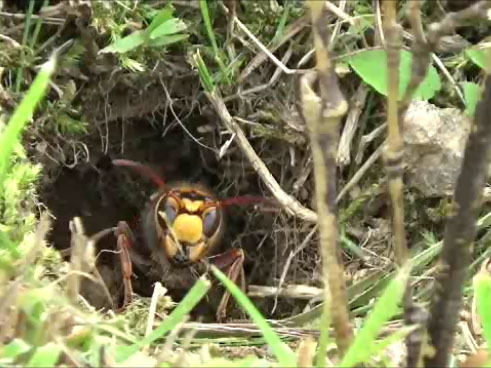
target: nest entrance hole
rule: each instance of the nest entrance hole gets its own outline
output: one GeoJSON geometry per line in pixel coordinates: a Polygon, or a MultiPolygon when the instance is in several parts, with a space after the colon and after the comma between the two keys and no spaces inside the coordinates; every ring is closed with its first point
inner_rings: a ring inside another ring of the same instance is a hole
{"type": "MultiPolygon", "coordinates": [[[[148,164],[163,176],[166,182],[181,181],[200,183],[208,187],[220,198],[242,195],[262,196],[267,195],[254,171],[247,164],[237,148],[232,147],[226,158],[219,160],[216,153],[199,145],[179,126],[167,130],[163,136],[164,130],[141,120],[113,123],[109,127],[109,141],[107,153],[102,152],[100,133],[95,133],[84,140],[91,154],[91,162],[80,164],[71,169],[59,167],[53,177],[43,189],[42,198],[56,219],[49,240],[57,249],[67,249],[70,245],[69,222],[76,216],[81,217],[86,233],[90,235],[116,225],[121,219],[134,226],[147,199],[156,190],[151,183],[123,168],[106,171],[97,168],[97,162],[106,155],[112,158],[125,158],[148,164]],[[123,136],[121,124],[125,124],[123,136]]],[[[239,246],[244,249],[247,257],[245,267],[247,283],[275,285],[276,280],[271,279],[278,273],[272,272],[272,264],[278,268],[278,250],[274,243],[273,229],[279,213],[262,213],[252,206],[226,208],[226,228],[222,244],[222,249],[232,246],[239,246]]],[[[107,236],[98,245],[98,266],[106,266],[118,273],[116,246],[115,237],[107,236]]],[[[135,284],[135,292],[142,296],[150,296],[153,289],[150,280],[139,279],[135,284]]],[[[202,143],[217,150],[219,140],[215,133],[202,135],[202,143]]],[[[266,315],[271,308],[271,301],[260,301],[266,315]]],[[[115,279],[121,276],[113,275],[115,279]]],[[[291,311],[291,306],[286,308],[291,311]]]]}

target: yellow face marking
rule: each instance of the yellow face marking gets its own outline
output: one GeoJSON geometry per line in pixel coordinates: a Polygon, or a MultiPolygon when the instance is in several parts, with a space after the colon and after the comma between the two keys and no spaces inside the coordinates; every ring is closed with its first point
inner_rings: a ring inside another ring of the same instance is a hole
{"type": "Polygon", "coordinates": [[[182,202],[183,207],[189,212],[192,213],[196,212],[200,209],[203,204],[203,201],[200,200],[194,201],[187,198],[183,198],[181,202],[182,202]]]}
{"type": "Polygon", "coordinates": [[[189,248],[189,258],[191,262],[196,262],[201,259],[201,258],[207,250],[206,242],[202,241],[196,245],[189,248]]]}
{"type": "Polygon", "coordinates": [[[187,214],[179,214],[176,218],[172,226],[172,228],[178,241],[188,242],[192,244],[197,243],[201,239],[203,231],[203,226],[201,218],[199,216],[187,214]]]}
{"type": "Polygon", "coordinates": [[[163,247],[167,255],[172,258],[173,257],[178,253],[178,247],[170,235],[166,235],[162,242],[163,247]]]}

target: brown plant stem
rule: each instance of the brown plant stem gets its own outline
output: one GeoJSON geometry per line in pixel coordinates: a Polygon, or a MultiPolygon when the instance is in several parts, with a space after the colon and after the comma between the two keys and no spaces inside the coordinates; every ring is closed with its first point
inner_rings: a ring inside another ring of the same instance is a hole
{"type": "Polygon", "coordinates": [[[396,22],[396,1],[383,1],[384,17],[384,30],[386,39],[388,74],[388,86],[387,109],[388,131],[387,144],[385,152],[385,158],[389,184],[389,190],[392,202],[393,220],[393,228],[395,248],[395,261],[398,266],[402,266],[409,256],[406,241],[406,236],[404,222],[403,185],[402,177],[403,167],[403,147],[398,118],[398,98],[400,50],[402,46],[401,28],[396,22]]]}
{"type": "Polygon", "coordinates": [[[290,195],[285,192],[271,173],[265,164],[258,155],[248,140],[244,132],[238,123],[231,116],[223,100],[218,92],[216,91],[205,94],[211,103],[224,126],[232,133],[236,135],[236,141],[243,152],[255,170],[281,206],[289,214],[309,222],[317,222],[317,214],[310,209],[303,206],[300,202],[290,195]]]}
{"type": "MultiPolygon", "coordinates": [[[[397,3],[393,1],[383,1],[384,18],[383,23],[385,33],[388,71],[387,124],[388,131],[387,144],[385,152],[385,161],[388,178],[390,195],[392,203],[392,224],[394,237],[395,261],[398,267],[402,267],[409,259],[410,253],[407,245],[404,218],[403,182],[403,143],[401,133],[402,114],[406,110],[412,95],[426,74],[429,62],[429,53],[428,60],[421,63],[413,62],[413,68],[410,83],[401,105],[399,105],[399,74],[400,52],[402,45],[402,30],[396,21],[396,9],[397,3]]],[[[421,342],[424,334],[419,328],[406,337],[407,359],[407,366],[418,367],[422,365],[421,358],[421,342]]],[[[426,322],[425,318],[426,313],[413,303],[411,282],[406,287],[404,298],[404,318],[406,323],[412,325],[426,322]]],[[[416,40],[413,46],[413,61],[417,59],[415,54],[419,51],[418,46],[425,45],[420,16],[419,9],[420,4],[418,0],[410,2],[411,24],[416,40]]]]}
{"type": "Polygon", "coordinates": [[[339,130],[342,117],[346,114],[348,106],[339,86],[329,54],[329,34],[327,24],[328,14],[323,1],[312,0],[308,2],[311,12],[317,64],[317,74],[313,73],[307,74],[300,79],[299,90],[301,105],[301,112],[309,131],[314,168],[320,247],[322,258],[324,282],[325,287],[324,296],[324,308],[321,321],[323,329],[320,339],[317,366],[325,366],[328,328],[331,315],[335,334],[336,341],[340,354],[344,353],[351,343],[353,332],[349,322],[347,297],[343,266],[339,258],[336,194],[336,157],[339,138],[339,130]],[[314,90],[314,85],[317,79],[319,83],[320,98],[314,90]]]}
{"type": "MultiPolygon", "coordinates": [[[[412,68],[410,81],[398,109],[399,127],[403,129],[403,120],[414,93],[427,74],[431,59],[431,50],[424,33],[421,15],[421,0],[410,0],[408,8],[408,16],[414,40],[412,44],[412,68]]],[[[426,343],[426,335],[424,327],[420,327],[407,336],[406,341],[407,356],[406,361],[406,365],[410,367],[423,367],[422,354],[422,350],[423,342],[426,343]]],[[[424,308],[413,302],[411,284],[408,282],[404,304],[404,320],[407,325],[419,324],[420,326],[424,326],[428,318],[428,313],[424,308]]]]}
{"type": "Polygon", "coordinates": [[[458,12],[452,12],[448,14],[439,22],[431,24],[428,28],[427,35],[424,34],[421,17],[421,0],[411,0],[408,7],[409,13],[409,20],[414,38],[412,46],[413,61],[412,66],[412,75],[400,107],[400,117],[403,117],[414,93],[419,85],[426,76],[431,60],[431,53],[437,50],[440,41],[442,37],[450,34],[458,27],[470,19],[485,17],[487,13],[487,10],[491,8],[491,2],[487,0],[482,0],[458,12]]]}
{"type": "MultiPolygon", "coordinates": [[[[408,87],[399,107],[399,118],[401,123],[414,93],[427,74],[431,59],[431,53],[435,51],[438,47],[441,37],[450,34],[460,25],[468,19],[482,17],[490,6],[489,1],[482,1],[457,13],[450,13],[440,22],[431,24],[428,28],[427,36],[424,32],[421,17],[421,0],[410,0],[408,8],[408,17],[414,39],[412,46],[412,71],[410,81],[408,87]]],[[[423,351],[422,347],[427,344],[427,336],[423,329],[418,329],[411,333],[406,339],[407,351],[407,366],[422,367],[424,364],[422,355],[423,351]]],[[[424,325],[428,323],[429,316],[427,312],[412,302],[409,293],[407,293],[405,307],[405,320],[407,324],[412,324],[416,323],[424,325]]]]}
{"type": "Polygon", "coordinates": [[[400,118],[402,119],[415,91],[426,76],[431,60],[431,50],[424,33],[421,16],[421,0],[410,0],[408,8],[409,14],[408,18],[411,25],[412,34],[414,38],[411,49],[412,53],[412,68],[411,77],[407,88],[402,100],[400,107],[400,118]]]}
{"type": "Polygon", "coordinates": [[[484,84],[484,89],[482,97],[477,107],[473,126],[466,145],[462,169],[457,181],[453,201],[453,212],[447,222],[445,230],[443,248],[440,260],[439,270],[436,280],[435,291],[430,310],[431,314],[427,327],[434,350],[434,355],[425,357],[425,367],[439,367],[447,365],[452,346],[462,300],[462,292],[463,284],[467,276],[467,270],[470,263],[473,243],[476,233],[476,218],[481,204],[482,190],[485,184],[491,151],[491,122],[489,118],[491,114],[491,76],[487,75],[484,84]]]}

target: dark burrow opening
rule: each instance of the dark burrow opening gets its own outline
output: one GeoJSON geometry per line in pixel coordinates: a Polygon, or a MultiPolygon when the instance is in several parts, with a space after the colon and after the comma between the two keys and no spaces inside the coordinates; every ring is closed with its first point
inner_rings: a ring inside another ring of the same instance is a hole
{"type": "MultiPolygon", "coordinates": [[[[138,161],[149,165],[163,176],[166,182],[183,181],[202,184],[211,189],[218,199],[242,195],[269,196],[253,169],[248,164],[238,148],[231,146],[226,157],[220,160],[216,153],[204,146],[219,148],[216,130],[207,134],[196,134],[202,138],[199,144],[178,125],[166,129],[150,124],[145,120],[135,120],[110,124],[84,140],[90,152],[90,160],[70,168],[62,167],[52,170],[42,192],[42,199],[55,218],[49,241],[59,250],[69,248],[71,236],[69,222],[76,216],[80,217],[88,236],[115,225],[120,221],[127,221],[137,232],[139,214],[151,194],[156,191],[155,186],[127,169],[118,167],[106,170],[98,165],[104,158],[123,158],[138,161]],[[104,149],[104,142],[109,142],[104,149]]],[[[230,207],[225,210],[226,224],[220,250],[233,246],[242,248],[246,253],[245,271],[247,284],[275,285],[278,272],[272,270],[279,267],[278,250],[274,243],[277,239],[273,237],[275,223],[282,214],[277,211],[262,211],[255,204],[238,207],[230,207]]],[[[97,266],[116,304],[121,304],[123,296],[120,264],[114,236],[107,236],[97,243],[97,266]]],[[[255,302],[266,316],[278,318],[289,315],[303,306],[294,302],[282,303],[271,316],[272,300],[262,299],[255,302]]],[[[214,286],[208,298],[192,317],[202,320],[213,320],[218,298],[224,290],[214,286]]],[[[82,290],[83,296],[97,308],[107,307],[107,298],[100,286],[88,282],[82,290]]],[[[154,280],[136,271],[133,280],[135,294],[143,296],[152,296],[154,280]]],[[[242,318],[242,314],[233,302],[228,315],[233,318],[242,318]]],[[[184,295],[182,291],[168,291],[176,302],[184,295]]],[[[142,248],[142,243],[133,245],[142,248]]],[[[165,288],[165,280],[161,280],[165,288]]]]}

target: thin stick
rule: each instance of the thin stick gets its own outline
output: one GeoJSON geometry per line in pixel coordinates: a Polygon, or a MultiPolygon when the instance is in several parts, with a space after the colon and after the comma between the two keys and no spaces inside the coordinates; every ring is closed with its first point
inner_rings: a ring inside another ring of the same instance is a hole
{"type": "MultiPolygon", "coordinates": [[[[412,66],[411,77],[407,88],[401,103],[398,107],[398,124],[401,126],[413,95],[422,81],[423,81],[429,69],[431,52],[423,29],[421,13],[421,6],[422,2],[419,0],[411,0],[409,3],[409,20],[411,25],[412,35],[414,39],[412,45],[412,66]]],[[[416,367],[423,367],[422,354],[422,347],[426,338],[426,334],[423,327],[419,327],[406,337],[406,345],[407,355],[406,362],[407,366],[416,367]]],[[[427,321],[428,316],[426,310],[414,302],[412,296],[412,285],[408,283],[406,288],[404,304],[404,317],[406,325],[416,325],[423,326],[427,321]]]]}
{"type": "Polygon", "coordinates": [[[297,367],[303,368],[304,367],[312,367],[316,349],[317,345],[316,341],[310,336],[305,339],[301,341],[297,350],[297,367]]]}
{"type": "Polygon", "coordinates": [[[366,99],[368,95],[368,87],[363,83],[361,83],[352,99],[352,105],[347,116],[341,137],[337,153],[337,164],[342,167],[348,165],[351,160],[350,153],[351,155],[351,143],[355,134],[361,114],[362,114],[366,99]]]}
{"type": "MultiPolygon", "coordinates": [[[[355,162],[356,164],[360,164],[363,158],[364,152],[368,145],[377,138],[383,133],[385,133],[387,127],[387,123],[385,122],[384,122],[376,128],[369,133],[361,137],[358,147],[358,151],[356,154],[355,158],[355,162]]],[[[384,145],[386,144],[385,141],[381,144],[384,145]]]]}
{"type": "MultiPolygon", "coordinates": [[[[296,256],[299,253],[309,245],[312,238],[318,230],[316,225],[307,235],[299,246],[295,250],[291,251],[287,259],[283,268],[277,288],[279,293],[286,278],[286,276],[292,261],[296,256]]],[[[273,308],[271,313],[275,312],[277,305],[277,298],[279,294],[276,294],[275,300],[273,308]]]]}
{"type": "Polygon", "coordinates": [[[415,91],[426,75],[430,64],[430,52],[426,38],[423,29],[421,15],[421,2],[418,0],[411,0],[408,7],[409,13],[409,19],[411,26],[412,34],[414,39],[412,45],[412,54],[413,58],[411,78],[401,104],[401,118],[408,106],[415,91]]]}
{"type": "MultiPolygon", "coordinates": [[[[330,38],[329,45],[330,48],[329,51],[332,51],[333,47],[334,47],[335,41],[338,35],[343,22],[343,20],[339,19],[336,22],[335,26],[330,38]]],[[[339,8],[338,9],[347,16],[349,17],[344,11],[346,7],[346,0],[341,0],[339,4],[339,8]]],[[[354,21],[350,18],[346,19],[344,19],[344,21],[348,21],[351,25],[355,25],[354,21]]],[[[333,4],[327,1],[326,2],[326,6],[329,10],[330,5],[334,6],[333,4]]]]}
{"type": "Polygon", "coordinates": [[[384,15],[384,31],[386,36],[387,52],[388,74],[388,82],[387,113],[388,127],[387,148],[385,152],[386,169],[388,175],[390,196],[391,196],[393,216],[393,226],[395,253],[395,261],[398,266],[402,266],[409,256],[409,252],[407,247],[404,220],[403,185],[402,177],[403,163],[403,145],[398,118],[398,100],[400,49],[402,44],[401,33],[401,28],[396,22],[396,2],[390,1],[383,1],[384,15]]]}
{"type": "MultiPolygon", "coordinates": [[[[452,33],[456,27],[469,19],[482,17],[491,6],[490,1],[481,1],[459,12],[448,14],[441,22],[430,24],[426,37],[423,31],[421,16],[421,0],[412,0],[409,4],[409,20],[411,24],[413,42],[412,47],[413,59],[411,79],[399,109],[399,117],[401,121],[408,107],[414,92],[426,75],[432,58],[453,85],[460,99],[464,101],[462,93],[453,79],[439,58],[433,52],[437,49],[440,39],[445,35],[452,33]]],[[[460,289],[459,280],[462,276],[461,270],[442,272],[441,279],[452,279],[454,283],[442,284],[441,287],[452,289],[446,292],[441,300],[434,299],[432,310],[434,314],[428,324],[432,342],[437,352],[433,358],[426,358],[424,364],[433,366],[446,363],[455,327],[455,304],[460,302],[460,289]],[[448,274],[454,274],[453,277],[446,278],[448,274]],[[433,331],[435,327],[439,331],[433,331]]],[[[407,351],[407,366],[423,366],[421,343],[424,338],[423,331],[417,329],[406,339],[407,351]]],[[[425,323],[420,317],[426,318],[426,314],[409,299],[410,289],[408,289],[405,304],[405,318],[407,323],[425,323]]],[[[453,262],[466,262],[465,255],[459,254],[460,260],[455,259],[453,262]]],[[[458,230],[455,230],[454,237],[458,236],[458,230]]],[[[447,258],[446,262],[452,262],[447,258]]],[[[465,171],[465,161],[463,165],[465,171]]],[[[465,249],[460,251],[465,253],[465,249]]]]}
{"type": "MultiPolygon", "coordinates": [[[[218,337],[246,337],[261,336],[261,331],[254,323],[246,322],[224,323],[210,323],[189,322],[182,324],[182,333],[192,330],[197,331],[196,336],[204,338],[209,337],[217,338],[218,337]]],[[[291,338],[304,338],[308,336],[319,337],[319,329],[291,327],[286,326],[282,321],[269,320],[268,321],[278,335],[291,338]]],[[[381,332],[380,337],[388,336],[401,328],[401,323],[396,321],[385,327],[381,332]]],[[[163,354],[165,351],[163,348],[163,354]]]]}
{"type": "Polygon", "coordinates": [[[252,32],[250,32],[248,28],[236,17],[232,18],[238,26],[264,53],[267,57],[277,65],[284,73],[289,74],[295,74],[296,70],[287,67],[275,56],[269,51],[267,47],[258,40],[252,32]]]}
{"type": "Polygon", "coordinates": [[[289,195],[284,191],[257,154],[240,127],[233,119],[223,101],[216,92],[206,94],[225,127],[232,133],[236,134],[236,141],[248,159],[255,170],[264,182],[273,195],[281,205],[285,211],[291,215],[298,217],[309,222],[317,222],[317,214],[304,206],[294,198],[289,195]]]}
{"type": "Polygon", "coordinates": [[[70,273],[67,282],[67,295],[72,302],[75,303],[80,290],[80,277],[78,273],[84,271],[82,270],[83,264],[83,259],[85,251],[86,243],[85,233],[80,218],[76,217],[70,222],[71,240],[71,248],[70,273]]]}
{"type": "Polygon", "coordinates": [[[483,94],[476,110],[475,121],[467,142],[461,171],[456,185],[451,216],[446,225],[443,248],[440,261],[440,271],[436,280],[435,291],[431,306],[431,316],[427,326],[435,354],[425,358],[425,367],[447,366],[451,352],[462,300],[463,284],[467,276],[467,272],[471,259],[473,244],[476,233],[476,217],[480,209],[482,190],[485,184],[491,152],[491,123],[489,118],[491,114],[491,77],[488,73],[485,80],[483,94]]]}
{"type": "Polygon", "coordinates": [[[374,2],[375,10],[376,18],[375,16],[376,21],[376,25],[377,33],[380,39],[380,43],[382,44],[385,49],[386,45],[386,42],[383,28],[382,23],[382,16],[381,12],[380,3],[381,0],[373,0],[374,2]]]}
{"type": "Polygon", "coordinates": [[[348,22],[352,25],[354,25],[355,24],[353,19],[345,12],[344,11],[344,6],[340,7],[338,7],[329,1],[325,1],[325,5],[328,10],[332,12],[341,19],[348,22]]]}
{"type": "MultiPolygon", "coordinates": [[[[246,90],[241,91],[240,88],[236,94],[229,96],[223,98],[224,102],[227,102],[239,98],[244,98],[246,95],[260,92],[273,86],[277,82],[281,75],[281,70],[278,66],[272,76],[268,82],[261,85],[252,87],[246,90]]],[[[289,61],[293,53],[293,48],[291,44],[290,46],[283,56],[281,61],[284,65],[289,61]]]]}
{"type": "Polygon", "coordinates": [[[383,145],[376,149],[372,154],[358,170],[349,181],[343,188],[338,195],[336,199],[337,204],[345,196],[352,187],[358,183],[374,162],[377,161],[382,154],[383,150],[383,145]]]}
{"type": "Polygon", "coordinates": [[[285,298],[305,300],[309,300],[315,297],[317,297],[323,294],[323,289],[306,285],[289,285],[282,287],[267,286],[253,285],[249,285],[247,295],[250,297],[263,298],[280,296],[285,298]]]}
{"type": "MultiPolygon", "coordinates": [[[[392,207],[392,225],[394,238],[395,256],[395,261],[398,267],[402,267],[409,259],[410,255],[406,240],[406,234],[404,220],[403,179],[403,143],[400,130],[403,117],[413,93],[424,78],[429,64],[429,56],[424,47],[424,39],[419,10],[419,1],[411,2],[410,6],[411,14],[411,24],[417,41],[413,43],[413,60],[411,80],[404,96],[402,105],[398,103],[400,51],[402,47],[402,29],[396,22],[397,2],[384,1],[383,5],[384,13],[384,29],[386,37],[387,64],[388,68],[387,127],[387,148],[385,152],[385,161],[392,207]],[[417,57],[428,59],[418,63],[417,57]],[[422,49],[423,55],[419,54],[422,49]]],[[[426,314],[412,302],[412,284],[408,282],[404,295],[404,318],[409,325],[425,318],[426,314]]],[[[407,359],[411,366],[419,366],[421,359],[419,358],[420,352],[421,330],[412,332],[406,339],[406,345],[408,353],[407,359]]]]}
{"type": "Polygon", "coordinates": [[[317,366],[325,366],[326,353],[329,330],[328,328],[331,315],[335,332],[336,342],[341,355],[346,351],[350,344],[353,336],[353,332],[349,322],[347,297],[343,266],[339,258],[336,193],[336,152],[339,140],[339,128],[342,117],[347,113],[348,105],[340,89],[329,52],[328,13],[323,1],[309,0],[308,4],[311,10],[312,24],[317,63],[316,67],[317,71],[320,90],[320,98],[314,91],[314,85],[317,79],[315,74],[306,74],[300,79],[299,89],[301,104],[301,112],[309,131],[313,161],[316,192],[320,248],[323,261],[322,265],[324,282],[324,308],[321,323],[324,328],[322,329],[317,360],[317,366]],[[328,303],[334,299],[337,303],[328,303]]]}
{"type": "Polygon", "coordinates": [[[486,17],[487,12],[491,7],[491,2],[487,0],[482,0],[458,12],[453,12],[446,15],[440,22],[434,23],[429,26],[426,38],[423,32],[420,11],[420,0],[412,0],[409,5],[409,18],[411,25],[414,41],[412,47],[413,55],[412,76],[401,104],[400,116],[403,115],[411,99],[412,95],[420,83],[424,78],[428,69],[431,57],[440,68],[446,77],[450,80],[454,87],[459,98],[464,101],[462,93],[453,79],[439,58],[431,54],[437,49],[440,39],[444,36],[452,33],[459,26],[469,19],[486,17]]]}
{"type": "Polygon", "coordinates": [[[148,337],[152,331],[155,319],[157,304],[160,298],[163,294],[165,289],[160,282],[156,282],[154,288],[152,296],[148,314],[147,324],[145,332],[145,337],[148,337]]]}
{"type": "MultiPolygon", "coordinates": [[[[285,29],[283,37],[277,42],[272,45],[270,45],[269,50],[270,53],[274,52],[286,42],[293,37],[299,33],[303,28],[307,26],[309,18],[306,16],[298,19],[285,29]]],[[[251,60],[241,73],[238,79],[240,83],[241,82],[245,81],[248,76],[257,68],[268,59],[268,55],[264,53],[260,53],[251,60]]]]}
{"type": "Polygon", "coordinates": [[[465,98],[461,89],[445,65],[442,61],[436,54],[432,53],[431,52],[431,56],[433,60],[438,67],[447,79],[452,85],[463,106],[466,106],[466,103],[465,98]]]}

